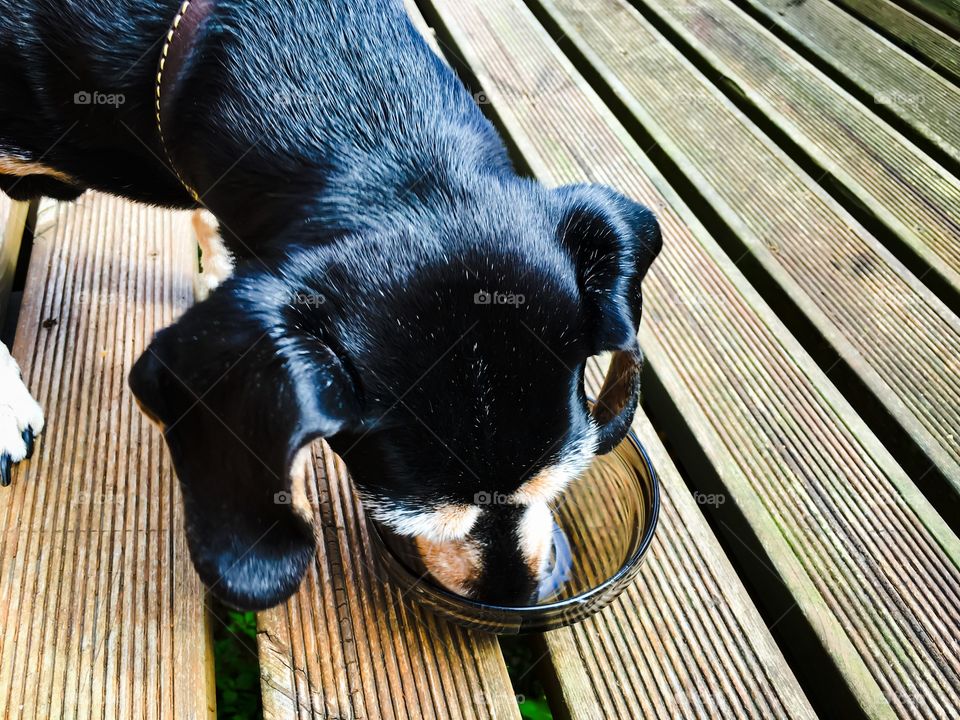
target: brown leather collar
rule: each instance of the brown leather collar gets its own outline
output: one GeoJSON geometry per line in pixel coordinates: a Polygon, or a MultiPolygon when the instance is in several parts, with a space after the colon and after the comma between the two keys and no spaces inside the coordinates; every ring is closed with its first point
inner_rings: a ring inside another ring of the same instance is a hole
{"type": "Polygon", "coordinates": [[[176,94],[176,88],[186,61],[193,49],[201,24],[212,12],[215,0],[183,0],[176,14],[165,37],[160,56],[156,78],[155,93],[156,119],[159,138],[170,167],[181,183],[195,201],[200,202],[200,198],[197,192],[178,170],[172,158],[164,138],[163,127],[170,114],[172,101],[176,94]]]}

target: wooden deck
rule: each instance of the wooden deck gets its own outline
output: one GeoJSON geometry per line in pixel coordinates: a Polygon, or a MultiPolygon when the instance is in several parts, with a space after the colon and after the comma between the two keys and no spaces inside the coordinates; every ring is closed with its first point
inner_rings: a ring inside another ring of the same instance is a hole
{"type": "MultiPolygon", "coordinates": [[[[641,341],[648,358],[643,407],[634,424],[662,477],[663,503],[657,537],[638,580],[613,606],[578,626],[528,639],[555,718],[791,717],[950,718],[960,716],[960,82],[960,13],[949,0],[421,0],[410,12],[433,46],[462,76],[510,142],[517,165],[548,184],[589,181],[614,185],[655,209],[663,227],[665,249],[647,279],[641,341]]],[[[180,505],[161,438],[138,413],[123,378],[154,330],[170,322],[192,299],[194,256],[188,217],[89,194],[70,205],[43,200],[33,213],[0,197],[0,296],[10,287],[25,226],[32,245],[13,350],[52,427],[0,497],[0,716],[14,718],[203,718],[215,712],[208,614],[180,532],[180,505]]],[[[318,443],[309,495],[323,528],[318,555],[297,597],[258,618],[262,692],[266,718],[516,718],[518,703],[496,638],[459,629],[419,609],[376,573],[361,513],[340,460],[318,443]]],[[[595,390],[601,376],[594,366],[587,380],[595,390]]]]}

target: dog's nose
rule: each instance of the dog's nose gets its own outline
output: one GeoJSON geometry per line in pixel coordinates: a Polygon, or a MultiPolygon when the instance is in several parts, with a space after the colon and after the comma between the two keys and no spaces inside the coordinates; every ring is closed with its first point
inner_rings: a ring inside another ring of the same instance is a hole
{"type": "Polygon", "coordinates": [[[474,600],[491,605],[516,607],[533,605],[537,602],[539,580],[531,575],[526,566],[514,568],[503,567],[485,573],[474,587],[471,595],[474,600]]]}
{"type": "Polygon", "coordinates": [[[523,591],[513,591],[499,592],[487,597],[477,599],[485,604],[509,607],[521,607],[530,606],[536,604],[537,598],[536,585],[532,584],[530,589],[523,591]]]}

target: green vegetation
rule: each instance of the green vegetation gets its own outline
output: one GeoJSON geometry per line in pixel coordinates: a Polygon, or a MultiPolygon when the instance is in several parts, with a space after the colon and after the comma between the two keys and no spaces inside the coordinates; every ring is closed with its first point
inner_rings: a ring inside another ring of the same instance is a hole
{"type": "Polygon", "coordinates": [[[500,643],[512,685],[517,696],[521,716],[526,720],[552,720],[553,716],[546,699],[545,693],[536,673],[536,664],[540,658],[534,652],[528,639],[517,637],[500,637],[500,643]]]}
{"type": "Polygon", "coordinates": [[[217,720],[262,720],[259,669],[256,642],[256,614],[252,612],[237,612],[219,606],[212,608],[216,682],[217,720]]]}
{"type": "MultiPolygon", "coordinates": [[[[259,667],[256,643],[256,614],[251,612],[236,612],[217,604],[211,609],[213,626],[218,720],[262,720],[259,667]]],[[[500,642],[522,718],[526,720],[552,720],[553,716],[536,672],[537,656],[528,641],[522,638],[504,638],[500,642]]]]}

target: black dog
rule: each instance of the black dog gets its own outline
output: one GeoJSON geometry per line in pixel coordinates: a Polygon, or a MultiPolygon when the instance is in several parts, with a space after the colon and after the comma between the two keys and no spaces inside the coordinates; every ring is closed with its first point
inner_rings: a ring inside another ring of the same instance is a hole
{"type": "Polygon", "coordinates": [[[550,503],[594,455],[611,450],[627,433],[639,394],[641,281],[661,246],[657,222],[646,208],[605,187],[581,185],[550,189],[515,175],[501,140],[457,77],[427,47],[396,0],[303,2],[274,0],[124,0],[85,4],[63,0],[6,0],[0,18],[0,174],[0,186],[16,199],[44,194],[71,199],[88,187],[171,208],[209,207],[237,264],[235,275],[157,336],[131,372],[130,384],[146,413],[162,425],[182,488],[190,549],[199,575],[222,599],[245,608],[266,608],[293,594],[314,553],[314,531],[300,480],[306,443],[323,436],[346,462],[368,511],[401,534],[414,536],[429,570],[452,590],[503,604],[529,600],[550,545],[550,503]],[[585,361],[604,350],[617,352],[601,399],[591,413],[583,387],[585,361]]]}

